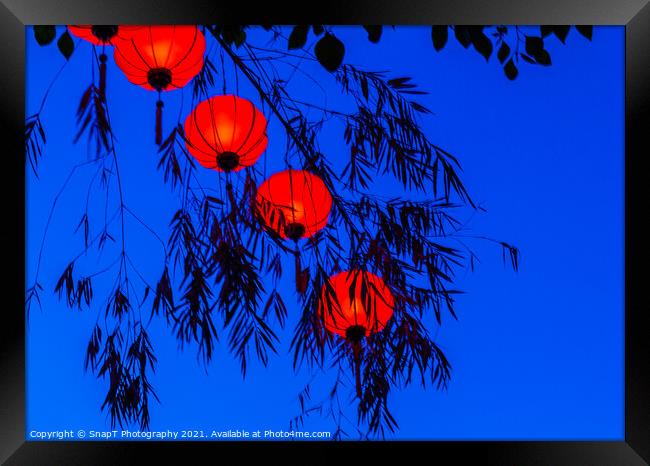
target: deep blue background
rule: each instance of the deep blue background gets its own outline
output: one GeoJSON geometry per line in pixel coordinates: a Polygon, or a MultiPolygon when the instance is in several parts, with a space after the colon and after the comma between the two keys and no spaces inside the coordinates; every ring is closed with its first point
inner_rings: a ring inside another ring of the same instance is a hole
{"type": "MultiPolygon", "coordinates": [[[[429,28],[404,27],[385,31],[379,46],[370,44],[361,28],[335,28],[347,45],[345,61],[370,69],[390,71],[392,76],[409,76],[430,93],[419,100],[435,112],[421,122],[432,140],[460,158],[466,185],[487,212],[472,217],[470,234],[483,234],[516,244],[523,252],[519,274],[503,266],[499,246],[473,242],[481,261],[474,273],[459,271],[458,287],[468,293],[458,298],[459,321],[445,318],[441,329],[432,329],[453,365],[452,381],[446,393],[414,386],[390,396],[400,428],[395,439],[619,439],[624,438],[623,319],[624,28],[596,27],[591,43],[572,30],[564,47],[552,36],[546,42],[554,62],[552,67],[521,66],[519,79],[508,82],[493,56],[488,65],[478,53],[466,51],[453,39],[440,54],[432,50],[429,28]]],[[[39,280],[46,290],[41,297],[43,311],[33,306],[27,329],[27,430],[109,429],[106,415],[99,410],[107,384],[83,372],[84,353],[98,310],[70,311],[52,292],[56,280],[70,259],[83,249],[83,237],[74,231],[80,219],[92,168],[81,168],[59,200],[46,242],[39,280]]],[[[154,321],[149,328],[160,364],[152,381],[163,404],[151,404],[152,429],[287,429],[289,419],[300,412],[296,396],[311,376],[304,371],[294,375],[287,351],[298,308],[292,290],[292,275],[288,272],[282,289],[290,312],[289,328],[281,333],[283,347],[267,369],[253,364],[245,381],[222,341],[207,374],[198,363],[193,347],[181,352],[165,324],[154,321]]],[[[37,253],[53,198],[73,165],[87,159],[84,144],[72,145],[78,101],[91,80],[91,45],[82,41],[53,87],[42,114],[47,140],[45,155],[39,167],[40,180],[27,170],[27,284],[33,283],[37,253]]],[[[109,58],[108,92],[127,204],[166,239],[167,225],[179,201],[162,182],[153,140],[154,94],[130,85],[109,58]]],[[[54,45],[40,48],[27,28],[27,115],[36,112],[47,86],[64,61],[54,45]]],[[[305,62],[290,82],[298,96],[335,107],[344,105],[336,85],[318,66],[305,62]],[[303,71],[317,78],[325,93],[304,77],[303,71]]],[[[163,258],[159,244],[134,221],[127,220],[127,250],[152,283],[160,273],[163,258]]],[[[270,120],[268,148],[261,160],[270,172],[281,168],[286,138],[275,120],[270,120]]],[[[165,94],[165,133],[189,112],[190,89],[165,94]]],[[[334,158],[346,153],[337,127],[324,132],[320,145],[334,158]]],[[[326,395],[332,376],[320,375],[312,390],[316,401],[326,395]]],[[[334,430],[331,421],[313,415],[304,430],[334,430]]],[[[104,299],[100,289],[115,277],[111,272],[95,283],[95,292],[104,299]]],[[[206,185],[216,184],[220,174],[200,173],[206,185]]],[[[239,92],[259,104],[257,96],[241,82],[239,92]]],[[[250,35],[262,45],[268,35],[256,31],[250,35]]],[[[102,217],[101,195],[96,195],[96,217],[102,217]]],[[[99,269],[93,257],[80,270],[99,269]]],[[[113,261],[109,248],[101,264],[113,261]]],[[[119,238],[118,222],[111,231],[119,238]]],[[[229,92],[236,91],[229,77],[229,92]]]]}

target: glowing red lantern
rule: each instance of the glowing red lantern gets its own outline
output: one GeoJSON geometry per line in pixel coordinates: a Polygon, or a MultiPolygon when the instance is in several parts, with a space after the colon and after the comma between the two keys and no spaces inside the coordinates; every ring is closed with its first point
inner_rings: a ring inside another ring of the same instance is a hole
{"type": "Polygon", "coordinates": [[[120,40],[126,40],[130,37],[132,33],[143,26],[104,25],[68,25],[68,29],[70,33],[95,45],[102,45],[102,50],[99,56],[100,64],[99,71],[99,90],[102,95],[105,95],[106,79],[106,65],[107,57],[103,49],[107,45],[112,45],[120,40]]]}
{"type": "Polygon", "coordinates": [[[160,144],[162,140],[162,110],[163,104],[160,98],[160,92],[181,88],[199,73],[204,63],[205,39],[202,33],[197,26],[145,26],[133,32],[128,40],[117,41],[114,55],[117,65],[125,74],[129,81],[146,89],[158,91],[159,99],[157,103],[156,122],[156,143],[160,144]]]}
{"type": "Polygon", "coordinates": [[[307,171],[289,169],[272,175],[258,187],[257,196],[258,210],[264,219],[265,223],[282,237],[297,240],[303,237],[310,237],[327,225],[332,205],[332,198],[329,191],[322,180],[317,176],[307,171]]]}
{"type": "Polygon", "coordinates": [[[393,315],[394,299],[389,289],[380,277],[367,271],[343,271],[329,278],[329,283],[333,290],[333,297],[327,285],[323,286],[321,293],[320,310],[324,325],[327,330],[342,336],[352,345],[353,353],[357,396],[361,398],[361,392],[360,369],[362,348],[361,343],[363,338],[382,330],[393,315]]]}
{"type": "Polygon", "coordinates": [[[232,95],[222,95],[212,97],[198,104],[187,118],[184,127],[187,149],[197,160],[204,167],[227,172],[240,170],[255,163],[266,148],[268,141],[266,132],[267,122],[262,112],[251,102],[246,99],[232,95]]]}
{"type": "Polygon", "coordinates": [[[326,285],[322,290],[322,309],[325,329],[354,341],[383,329],[393,313],[394,299],[389,289],[380,277],[370,272],[364,271],[353,271],[351,272],[341,272],[328,279],[334,291],[334,297],[330,296],[329,301],[326,285]],[[354,286],[353,291],[349,290],[354,286]]]}

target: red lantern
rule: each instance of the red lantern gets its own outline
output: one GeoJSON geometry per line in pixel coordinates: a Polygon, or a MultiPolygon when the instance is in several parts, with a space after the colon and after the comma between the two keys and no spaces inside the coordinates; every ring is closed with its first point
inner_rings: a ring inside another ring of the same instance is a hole
{"type": "Polygon", "coordinates": [[[334,291],[334,296],[328,295],[326,285],[322,290],[322,309],[325,329],[354,341],[383,329],[393,313],[394,299],[389,289],[380,277],[370,272],[352,271],[354,272],[341,272],[328,279],[334,291]],[[353,291],[349,290],[354,286],[353,291]]]}
{"type": "Polygon", "coordinates": [[[393,315],[394,299],[389,289],[380,277],[367,271],[346,271],[337,274],[329,278],[329,283],[333,289],[334,297],[325,284],[322,289],[321,294],[320,310],[324,325],[327,330],[342,336],[352,345],[357,396],[361,398],[361,390],[360,369],[362,348],[361,343],[363,338],[382,330],[393,315]]]}
{"type": "Polygon", "coordinates": [[[99,83],[99,90],[102,96],[105,96],[106,78],[106,65],[107,57],[103,49],[107,45],[114,45],[117,41],[126,40],[137,30],[143,26],[104,25],[68,25],[68,29],[70,33],[95,45],[102,45],[102,51],[99,57],[100,62],[99,83]]]}
{"type": "Polygon", "coordinates": [[[204,167],[227,172],[240,170],[255,163],[266,148],[268,141],[266,132],[267,122],[262,112],[256,108],[253,103],[243,98],[232,95],[220,95],[208,99],[198,104],[186,120],[184,127],[187,149],[197,160],[204,167]]]}
{"type": "Polygon", "coordinates": [[[268,226],[277,232],[283,238],[289,238],[296,241],[303,237],[310,237],[327,225],[332,204],[332,198],[329,191],[322,180],[317,176],[307,171],[289,169],[272,175],[259,186],[257,193],[258,209],[268,226]]]}
{"type": "MultiPolygon", "coordinates": [[[[118,66],[125,74],[129,81],[146,89],[160,92],[181,88],[199,73],[204,63],[205,38],[197,26],[145,26],[133,32],[129,40],[115,42],[115,60],[118,66]]],[[[160,144],[162,140],[162,110],[163,104],[159,97],[157,104],[156,121],[156,143],[160,144]]]]}

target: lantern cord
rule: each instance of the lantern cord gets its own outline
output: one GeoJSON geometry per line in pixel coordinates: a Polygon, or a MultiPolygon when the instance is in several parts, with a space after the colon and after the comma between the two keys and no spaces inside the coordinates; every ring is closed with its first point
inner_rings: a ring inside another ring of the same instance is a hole
{"type": "Polygon", "coordinates": [[[156,104],[156,115],[155,138],[155,142],[158,146],[162,143],[162,110],[164,105],[160,97],[160,92],[159,94],[159,98],[156,104]]]}
{"type": "Polygon", "coordinates": [[[102,98],[105,99],[106,79],[106,64],[107,58],[106,54],[102,52],[99,58],[100,62],[99,69],[99,92],[102,98]]]}

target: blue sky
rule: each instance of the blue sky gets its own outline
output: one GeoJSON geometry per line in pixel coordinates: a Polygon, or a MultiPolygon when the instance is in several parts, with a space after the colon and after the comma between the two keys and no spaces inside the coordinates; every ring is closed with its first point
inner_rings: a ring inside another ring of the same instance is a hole
{"type": "MultiPolygon", "coordinates": [[[[472,242],[481,260],[474,272],[460,271],[456,286],[467,293],[458,297],[458,322],[446,317],[441,328],[430,328],[453,365],[452,381],[446,393],[414,386],[392,393],[390,402],[400,427],[395,439],[622,439],[624,434],[623,334],[624,28],[596,27],[591,43],[572,30],[564,47],[554,36],[545,41],[553,59],[552,67],[521,66],[518,80],[508,81],[493,57],[488,65],[478,53],[464,50],[454,39],[439,54],[432,50],[429,28],[417,27],[386,29],[379,45],[369,44],[362,28],[334,28],[347,45],[345,62],[408,77],[429,93],[419,100],[435,113],[421,121],[430,139],[460,158],[466,186],[486,212],[472,216],[471,231],[512,243],[521,249],[521,266],[518,274],[503,266],[500,249],[489,243],[472,242]]],[[[27,430],[87,429],[109,430],[108,418],[100,410],[107,383],[83,371],[84,352],[99,310],[70,311],[52,292],[55,282],[71,258],[83,249],[83,237],[76,231],[93,169],[79,169],[61,196],[46,239],[39,280],[44,287],[41,310],[33,307],[27,327],[27,430]]],[[[289,326],[280,333],[283,347],[267,368],[253,364],[245,380],[222,340],[207,373],[197,361],[194,347],[181,352],[165,322],[153,321],[149,329],[159,362],[152,382],[162,402],[151,404],[151,430],[182,429],[287,429],[289,420],[300,411],[296,396],[312,375],[304,371],[294,374],[287,351],[298,309],[289,272],[281,289],[289,306],[289,326]]],[[[109,56],[107,90],[127,204],[166,239],[169,220],[179,202],[163,183],[153,138],[155,94],[129,84],[109,56]]],[[[41,116],[48,140],[37,178],[27,169],[27,284],[33,283],[37,256],[51,203],[73,166],[88,158],[84,144],[73,144],[77,103],[91,80],[91,45],[81,41],[53,86],[41,116]]],[[[46,88],[65,61],[54,45],[40,48],[27,28],[27,116],[37,111],[46,88]]],[[[320,68],[305,62],[290,82],[299,96],[335,107],[345,105],[335,84],[320,68]],[[303,72],[317,78],[325,93],[304,78],[303,72]]],[[[151,282],[160,276],[162,249],[137,223],[127,224],[127,248],[151,282]]],[[[260,160],[270,172],[281,170],[286,137],[276,120],[270,120],[268,148],[260,160]]],[[[165,134],[189,113],[190,89],[165,93],[165,134]]],[[[324,129],[320,144],[334,159],[347,153],[337,128],[324,129]]],[[[333,374],[319,374],[313,387],[314,400],[325,397],[333,374]]],[[[304,430],[335,430],[330,420],[314,415],[307,420],[304,430]]],[[[219,174],[208,171],[200,175],[205,184],[218,183],[219,174]]],[[[259,103],[253,91],[240,82],[239,94],[259,103]]],[[[251,31],[252,40],[263,43],[266,32],[251,31]]],[[[93,257],[85,262],[88,271],[99,268],[93,257]]],[[[94,286],[98,295],[103,284],[100,279],[94,286]]],[[[236,89],[228,77],[229,93],[236,89]]],[[[353,404],[347,414],[356,417],[353,404]]]]}

